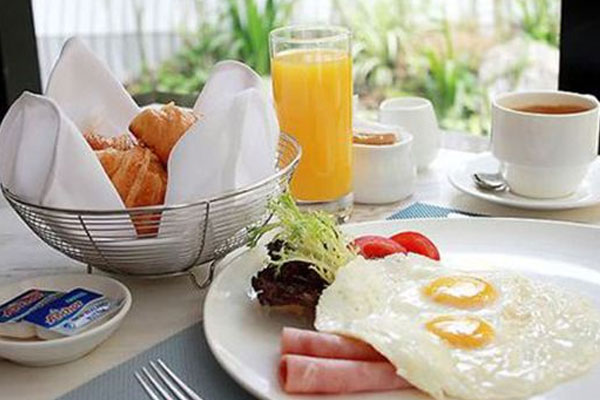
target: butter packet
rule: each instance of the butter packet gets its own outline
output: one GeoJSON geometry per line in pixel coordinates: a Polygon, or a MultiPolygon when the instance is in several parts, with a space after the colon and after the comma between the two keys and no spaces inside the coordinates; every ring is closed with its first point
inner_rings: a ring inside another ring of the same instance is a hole
{"type": "Polygon", "coordinates": [[[103,295],[84,288],[75,288],[62,296],[27,315],[24,320],[35,325],[36,333],[39,338],[48,339],[75,335],[98,324],[107,319],[119,310],[124,299],[116,300],[108,298],[103,295]]]}
{"type": "Polygon", "coordinates": [[[24,321],[24,318],[36,310],[53,301],[65,293],[62,292],[32,288],[22,293],[0,305],[0,336],[22,339],[32,338],[36,336],[36,330],[35,326],[28,322],[24,321]]]}

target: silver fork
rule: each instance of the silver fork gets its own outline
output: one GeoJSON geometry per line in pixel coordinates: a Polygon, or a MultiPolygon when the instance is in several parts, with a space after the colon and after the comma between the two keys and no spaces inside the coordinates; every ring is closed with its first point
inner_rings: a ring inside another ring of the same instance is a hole
{"type": "Polygon", "coordinates": [[[136,371],[134,375],[148,396],[153,400],[204,400],[182,381],[161,359],[157,359],[156,363],[150,360],[150,366],[158,378],[151,374],[148,368],[142,366],[142,373],[136,371]],[[173,398],[169,391],[175,395],[173,398]]]}

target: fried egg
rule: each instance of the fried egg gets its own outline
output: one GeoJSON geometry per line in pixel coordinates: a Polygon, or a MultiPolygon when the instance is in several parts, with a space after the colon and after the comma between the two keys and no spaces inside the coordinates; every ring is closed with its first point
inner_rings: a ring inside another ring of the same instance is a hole
{"type": "Polygon", "coordinates": [[[588,370],[600,358],[600,314],[587,299],[549,283],[533,280],[517,274],[504,271],[459,271],[417,255],[392,255],[381,260],[366,260],[359,257],[340,270],[335,280],[321,295],[316,312],[315,326],[318,330],[355,337],[369,343],[393,363],[399,375],[438,400],[447,396],[463,399],[509,399],[526,397],[549,389],[588,370]]]}

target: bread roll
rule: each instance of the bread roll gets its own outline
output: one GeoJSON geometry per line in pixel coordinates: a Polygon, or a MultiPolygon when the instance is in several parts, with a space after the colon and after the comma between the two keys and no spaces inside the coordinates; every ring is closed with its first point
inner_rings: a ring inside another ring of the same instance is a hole
{"type": "Polygon", "coordinates": [[[110,148],[126,151],[132,148],[135,144],[129,135],[125,134],[113,137],[108,138],[97,134],[92,132],[84,133],[84,137],[93,150],[104,150],[110,148]]]}
{"type": "Polygon", "coordinates": [[[104,169],[110,178],[127,208],[163,204],[166,190],[167,176],[166,172],[156,156],[149,149],[139,146],[135,146],[125,151],[112,148],[98,151],[96,153],[104,169]]]}
{"type": "MultiPolygon", "coordinates": [[[[121,150],[112,148],[96,151],[99,160],[127,208],[158,205],[163,204],[166,191],[167,179],[167,173],[155,154],[151,150],[136,145],[127,150],[121,150]]],[[[158,233],[159,214],[131,216],[137,231],[139,235],[152,235],[158,233]]]]}
{"type": "Polygon", "coordinates": [[[158,109],[147,108],[136,116],[129,125],[129,129],[138,140],[153,151],[158,157],[165,168],[166,166],[172,149],[181,137],[198,118],[191,112],[175,106],[174,103],[170,103],[158,109]]]}

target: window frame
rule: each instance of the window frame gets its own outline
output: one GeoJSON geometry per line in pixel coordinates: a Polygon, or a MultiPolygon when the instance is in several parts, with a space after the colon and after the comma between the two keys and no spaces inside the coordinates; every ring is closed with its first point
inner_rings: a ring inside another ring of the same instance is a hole
{"type": "Polygon", "coordinates": [[[18,98],[23,91],[27,90],[37,93],[41,93],[41,82],[31,0],[5,0],[1,2],[0,23],[0,119],[4,116],[10,104],[18,98]]]}

